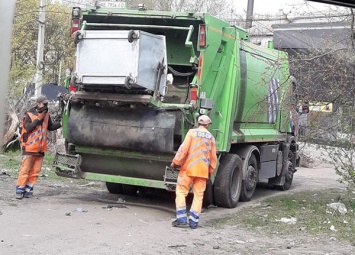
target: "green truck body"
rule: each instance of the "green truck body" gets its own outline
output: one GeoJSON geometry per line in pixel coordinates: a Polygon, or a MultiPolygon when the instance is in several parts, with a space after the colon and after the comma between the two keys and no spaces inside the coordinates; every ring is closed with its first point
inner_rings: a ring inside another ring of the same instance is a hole
{"type": "Polygon", "coordinates": [[[249,41],[247,31],[207,14],[197,13],[184,13],[92,7],[85,9],[73,8],[73,24],[81,28],[72,35],[77,46],[76,67],[73,73],[72,84],[78,89],[74,94],[63,95],[63,134],[66,140],[66,154],[57,154],[54,163],[57,175],[105,181],[110,192],[131,194],[143,187],[150,187],[173,190],[176,177],[171,170],[167,168],[189,129],[197,126],[197,117],[201,114],[207,114],[213,121],[209,129],[216,139],[219,165],[209,182],[205,193],[205,202],[225,207],[235,207],[239,200],[246,201],[251,199],[257,182],[266,180],[272,185],[284,190],[290,188],[298,160],[298,146],[291,122],[293,82],[289,74],[287,56],[284,52],[255,45],[249,41]],[[120,74],[127,68],[129,75],[120,74]],[[131,49],[133,55],[126,55],[131,49]]]}

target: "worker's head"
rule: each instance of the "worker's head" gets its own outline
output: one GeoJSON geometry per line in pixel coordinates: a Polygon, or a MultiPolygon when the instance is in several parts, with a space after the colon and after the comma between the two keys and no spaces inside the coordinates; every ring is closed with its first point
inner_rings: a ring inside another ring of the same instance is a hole
{"type": "Polygon", "coordinates": [[[36,107],[38,112],[43,112],[48,110],[48,100],[46,96],[42,95],[40,95],[36,100],[36,107]]]}
{"type": "Polygon", "coordinates": [[[206,115],[201,115],[200,117],[199,115],[198,122],[199,126],[203,126],[207,128],[211,123],[212,125],[212,122],[210,118],[206,115]]]}

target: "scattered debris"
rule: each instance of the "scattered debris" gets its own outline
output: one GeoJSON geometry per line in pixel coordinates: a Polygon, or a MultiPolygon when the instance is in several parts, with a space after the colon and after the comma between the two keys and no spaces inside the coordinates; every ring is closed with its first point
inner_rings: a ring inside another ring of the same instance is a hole
{"type": "Polygon", "coordinates": [[[309,154],[302,151],[300,151],[300,155],[301,161],[300,163],[301,167],[309,168],[313,168],[315,166],[316,162],[317,161],[315,161],[313,156],[307,155],[309,154]]]}
{"type": "Polygon", "coordinates": [[[60,184],[59,184],[55,183],[57,184],[49,185],[49,187],[60,188],[64,188],[68,186],[60,184]]]}
{"type": "Polygon", "coordinates": [[[347,210],[346,206],[342,203],[338,202],[339,203],[333,203],[327,204],[327,207],[332,208],[330,209],[336,210],[342,215],[343,215],[347,214],[347,210]]]}
{"type": "Polygon", "coordinates": [[[330,230],[336,232],[337,231],[334,226],[333,224],[330,228],[330,230]]]}
{"type": "Polygon", "coordinates": [[[107,207],[103,207],[104,209],[108,208],[106,209],[115,208],[126,208],[128,207],[124,204],[108,204],[107,207]]]}
{"type": "Polygon", "coordinates": [[[262,205],[260,202],[252,205],[251,206],[252,208],[259,207],[262,205]]]}
{"type": "Polygon", "coordinates": [[[81,187],[92,186],[96,183],[94,182],[89,182],[89,183],[81,185],[80,184],[81,187]]]}
{"type": "Polygon", "coordinates": [[[1,174],[4,175],[9,176],[11,175],[7,173],[6,170],[2,170],[1,174]]]}
{"type": "Polygon", "coordinates": [[[126,201],[122,198],[118,198],[116,202],[119,203],[125,203],[126,201]]]}
{"type": "Polygon", "coordinates": [[[217,245],[212,247],[214,248],[212,249],[217,249],[221,248],[217,245]]]}
{"type": "Polygon", "coordinates": [[[68,212],[64,214],[67,216],[71,216],[71,214],[72,213],[68,212]]]}
{"type": "Polygon", "coordinates": [[[172,246],[168,246],[168,248],[185,248],[188,246],[186,245],[170,245],[172,246]]]}
{"type": "Polygon", "coordinates": [[[148,225],[152,225],[154,223],[150,223],[145,221],[141,219],[139,219],[139,222],[141,222],[148,225]]]}
{"type": "Polygon", "coordinates": [[[332,237],[330,237],[329,241],[336,241],[337,239],[338,238],[332,237]]]}
{"type": "Polygon", "coordinates": [[[48,175],[47,174],[44,174],[40,175],[40,177],[48,177],[48,175]]]}
{"type": "Polygon", "coordinates": [[[212,205],[208,205],[206,209],[210,209],[217,208],[219,207],[215,205],[210,204],[212,205]]]}
{"type": "Polygon", "coordinates": [[[299,230],[303,232],[304,231],[306,230],[306,227],[300,227],[299,230]]]}
{"type": "Polygon", "coordinates": [[[282,218],[279,220],[276,219],[277,222],[282,222],[288,224],[296,224],[297,220],[296,218],[292,217],[288,218],[282,218]]]}
{"type": "Polygon", "coordinates": [[[79,213],[83,212],[87,212],[89,211],[82,208],[78,208],[73,212],[81,212],[79,213]]]}
{"type": "Polygon", "coordinates": [[[236,240],[235,243],[240,244],[245,244],[247,242],[240,240],[236,240]]]}

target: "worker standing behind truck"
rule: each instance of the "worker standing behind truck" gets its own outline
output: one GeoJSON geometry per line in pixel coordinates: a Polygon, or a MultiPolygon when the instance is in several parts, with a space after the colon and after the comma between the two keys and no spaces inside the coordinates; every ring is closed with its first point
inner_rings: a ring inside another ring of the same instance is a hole
{"type": "Polygon", "coordinates": [[[36,106],[26,113],[24,117],[23,116],[21,135],[21,146],[23,153],[23,157],[16,187],[16,199],[22,199],[23,197],[30,198],[33,194],[33,187],[37,180],[42,166],[44,154],[47,150],[47,130],[53,131],[61,127],[61,123],[53,123],[48,112],[48,101],[46,97],[42,95],[36,99],[36,106]]]}
{"type": "Polygon", "coordinates": [[[187,227],[186,195],[188,195],[191,185],[193,185],[193,192],[194,196],[190,211],[189,222],[190,228],[194,229],[198,227],[199,216],[201,212],[204,192],[206,188],[206,183],[209,177],[215,170],[217,162],[215,139],[211,133],[207,130],[212,120],[206,115],[201,115],[198,119],[198,128],[189,130],[184,140],[174,158],[171,164],[171,168],[181,167],[177,181],[176,192],[176,220],[171,224],[175,227],[187,227]]]}

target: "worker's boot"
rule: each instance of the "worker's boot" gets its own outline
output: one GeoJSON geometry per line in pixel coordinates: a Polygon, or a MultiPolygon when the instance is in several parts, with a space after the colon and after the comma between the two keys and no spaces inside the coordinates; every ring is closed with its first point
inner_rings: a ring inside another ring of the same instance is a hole
{"type": "Polygon", "coordinates": [[[189,227],[192,229],[197,229],[198,227],[198,223],[194,222],[190,220],[189,223],[189,227]]]}
{"type": "Polygon", "coordinates": [[[16,193],[16,199],[22,199],[23,198],[23,194],[21,193],[16,193]]]}
{"type": "Polygon", "coordinates": [[[187,222],[180,222],[177,220],[176,220],[172,222],[172,226],[174,227],[183,228],[188,228],[189,226],[187,222]]]}
{"type": "Polygon", "coordinates": [[[33,193],[31,192],[25,192],[23,196],[25,198],[32,198],[33,197],[33,193]]]}

